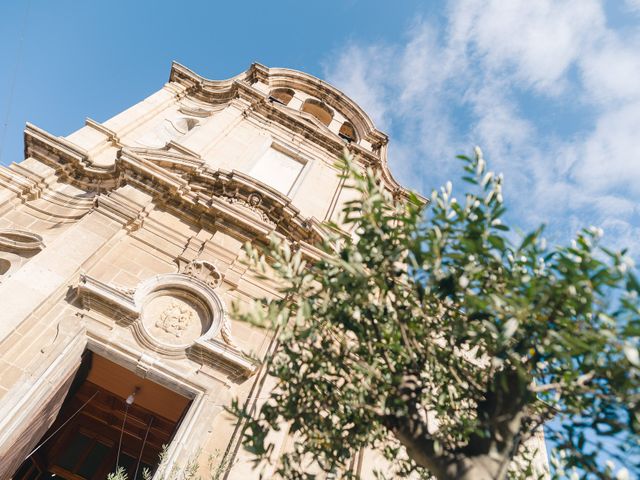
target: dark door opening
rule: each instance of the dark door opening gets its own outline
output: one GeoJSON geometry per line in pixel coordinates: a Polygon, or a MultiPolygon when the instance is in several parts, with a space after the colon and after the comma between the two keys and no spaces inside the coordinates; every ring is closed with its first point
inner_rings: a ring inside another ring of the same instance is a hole
{"type": "Polygon", "coordinates": [[[145,467],[153,473],[159,464],[159,457],[164,445],[169,445],[178,426],[190,403],[189,399],[147,379],[142,379],[130,371],[102,357],[87,351],[67,396],[54,423],[38,443],[34,452],[26,459],[13,476],[13,480],[36,480],[53,479],[76,480],[103,480],[119,466],[126,470],[129,480],[142,479],[142,472],[145,467]]]}

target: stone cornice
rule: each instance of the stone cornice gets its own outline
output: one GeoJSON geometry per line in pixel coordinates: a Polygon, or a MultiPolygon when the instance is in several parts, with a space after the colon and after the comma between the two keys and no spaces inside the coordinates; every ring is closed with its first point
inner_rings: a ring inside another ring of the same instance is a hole
{"type": "Polygon", "coordinates": [[[115,132],[104,125],[98,122],[87,117],[85,120],[85,125],[89,126],[94,129],[104,134],[110,141],[116,145],[120,145],[120,140],[118,136],[115,132]]]}
{"type": "Polygon", "coordinates": [[[27,122],[24,133],[25,151],[25,158],[32,157],[53,168],[60,179],[68,179],[72,183],[84,189],[101,191],[110,190],[115,187],[118,183],[116,166],[102,167],[92,165],[87,152],[64,138],[55,136],[27,122]]]}
{"type": "MultiPolygon", "coordinates": [[[[236,171],[212,170],[206,168],[198,155],[184,148],[171,151],[121,148],[113,167],[105,168],[92,166],[86,152],[66,140],[52,135],[28,123],[25,133],[25,153],[54,168],[59,177],[88,190],[100,192],[110,191],[125,183],[130,183],[152,194],[157,202],[194,209],[188,213],[202,218],[210,217],[209,222],[219,224],[222,219],[229,223],[239,226],[249,233],[265,240],[271,232],[278,232],[292,241],[317,242],[321,240],[321,233],[310,219],[304,218],[288,198],[270,187],[248,176],[236,171]]],[[[97,205],[109,209],[110,199],[101,195],[97,200],[97,205]]],[[[186,209],[180,208],[184,216],[186,209]]]]}

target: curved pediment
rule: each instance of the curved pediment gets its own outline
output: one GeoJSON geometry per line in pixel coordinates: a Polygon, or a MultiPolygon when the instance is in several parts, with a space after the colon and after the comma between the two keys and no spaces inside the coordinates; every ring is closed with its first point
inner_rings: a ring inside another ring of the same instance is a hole
{"type": "Polygon", "coordinates": [[[363,138],[368,138],[372,136],[379,137],[378,141],[386,140],[386,135],[376,130],[373,121],[358,104],[338,89],[316,77],[296,70],[284,68],[268,68],[268,84],[272,89],[286,87],[299,90],[313,97],[321,100],[330,107],[339,111],[350,121],[363,138]]]}
{"type": "Polygon", "coordinates": [[[338,89],[316,77],[300,71],[284,68],[269,68],[257,63],[238,75],[226,80],[209,80],[197,74],[179,63],[173,62],[169,80],[183,85],[194,98],[212,105],[227,103],[238,97],[244,98],[252,103],[255,109],[270,119],[286,124],[288,128],[293,128],[292,121],[306,128],[305,138],[314,138],[333,154],[339,154],[345,146],[356,155],[363,158],[364,163],[380,169],[388,188],[400,195],[407,195],[407,191],[397,182],[388,168],[387,157],[388,136],[376,129],[371,119],[358,104],[338,89]],[[274,108],[269,109],[264,106],[270,102],[274,108]],[[305,107],[307,103],[312,103],[309,109],[305,107]]]}
{"type": "Polygon", "coordinates": [[[192,89],[198,90],[206,97],[216,103],[227,101],[236,96],[237,82],[247,83],[251,85],[258,81],[264,83],[270,90],[283,89],[297,90],[326,104],[332,109],[339,111],[358,133],[358,137],[366,139],[373,145],[386,144],[388,139],[386,135],[376,129],[372,120],[358,104],[338,89],[316,77],[300,71],[284,68],[269,68],[255,62],[250,68],[238,75],[226,80],[209,80],[197,74],[181,64],[174,62],[171,69],[170,80],[180,83],[192,89]]]}
{"type": "Polygon", "coordinates": [[[123,149],[119,157],[119,170],[124,173],[126,181],[152,192],[155,196],[175,205],[185,204],[192,214],[207,212],[216,217],[237,225],[265,239],[272,232],[277,232],[293,241],[312,244],[321,242],[324,233],[318,228],[318,222],[302,216],[289,197],[248,175],[235,170],[211,169],[194,161],[193,157],[162,151],[135,151],[131,149],[123,149]]]}

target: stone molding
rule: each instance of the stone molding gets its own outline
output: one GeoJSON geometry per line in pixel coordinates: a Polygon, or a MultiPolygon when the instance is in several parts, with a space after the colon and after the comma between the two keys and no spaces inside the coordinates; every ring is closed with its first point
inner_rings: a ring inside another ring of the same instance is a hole
{"type": "Polygon", "coordinates": [[[30,123],[27,123],[24,131],[25,145],[25,158],[32,157],[42,162],[55,170],[59,180],[66,181],[88,191],[108,191],[115,188],[121,183],[116,170],[116,166],[103,167],[92,165],[87,151],[77,146],[64,138],[54,136],[30,123]]]}
{"type": "MultiPolygon", "coordinates": [[[[166,169],[157,164],[158,154],[150,158],[145,158],[128,149],[123,149],[119,158],[121,168],[126,171],[125,177],[128,182],[150,192],[162,203],[175,206],[182,212],[188,211],[199,216],[211,216],[216,224],[221,219],[241,227],[265,241],[271,232],[276,231],[293,240],[312,243],[321,241],[322,235],[312,220],[302,216],[288,197],[250,176],[237,171],[213,170],[201,165],[182,163],[180,174],[166,169]]],[[[172,154],[166,161],[176,161],[176,154],[172,154]]]]}
{"type": "Polygon", "coordinates": [[[37,250],[41,250],[45,247],[43,239],[40,235],[26,230],[10,229],[0,229],[0,247],[3,247],[10,251],[17,252],[31,252],[37,250]]]}
{"type": "Polygon", "coordinates": [[[120,145],[120,141],[119,137],[117,133],[100,123],[90,118],[85,118],[85,125],[89,126],[94,129],[102,133],[115,145],[120,145]]]}
{"type": "MultiPolygon", "coordinates": [[[[103,282],[83,273],[76,289],[84,309],[102,311],[125,327],[130,326],[137,341],[145,348],[170,358],[190,358],[199,359],[214,368],[219,368],[221,363],[227,365],[226,370],[238,378],[251,376],[259,366],[239,350],[231,335],[231,328],[224,303],[209,284],[194,275],[182,273],[156,275],[144,281],[134,288],[125,288],[103,282]],[[182,331],[191,327],[190,323],[202,321],[202,331],[192,337],[182,338],[182,331]],[[146,310],[158,298],[164,301],[165,306],[160,315],[146,315],[146,310]],[[183,313],[195,308],[196,313],[183,313]]],[[[205,265],[210,262],[198,261],[191,264],[205,265]]]]}

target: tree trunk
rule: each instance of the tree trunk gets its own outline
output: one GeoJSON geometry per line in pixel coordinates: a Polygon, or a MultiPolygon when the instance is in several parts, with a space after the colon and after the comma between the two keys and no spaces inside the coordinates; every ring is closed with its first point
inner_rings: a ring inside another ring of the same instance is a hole
{"type": "Polygon", "coordinates": [[[507,468],[502,468],[505,462],[509,462],[509,459],[502,459],[495,456],[483,455],[470,458],[463,458],[448,465],[442,477],[438,477],[439,480],[504,480],[507,476],[507,468]]]}

